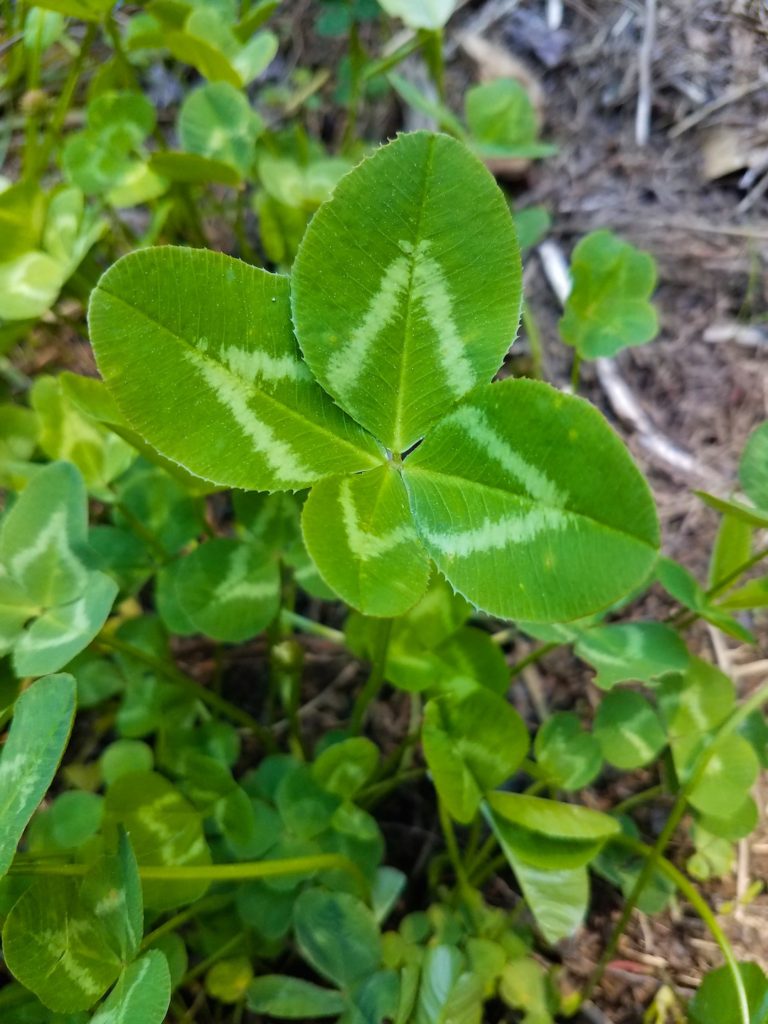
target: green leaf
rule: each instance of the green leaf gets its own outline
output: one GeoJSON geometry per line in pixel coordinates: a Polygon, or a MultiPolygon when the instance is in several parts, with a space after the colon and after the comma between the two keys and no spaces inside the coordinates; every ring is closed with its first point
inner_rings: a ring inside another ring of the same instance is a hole
{"type": "Polygon", "coordinates": [[[44,453],[54,460],[59,459],[71,462],[79,469],[86,484],[97,497],[110,499],[109,483],[126,470],[136,457],[136,452],[120,438],[81,414],[68,398],[59,378],[48,376],[38,376],[30,393],[31,405],[37,414],[40,429],[39,444],[44,453]]]}
{"type": "Polygon", "coordinates": [[[170,1003],[171,993],[171,982],[167,960],[160,950],[150,950],[124,970],[107,998],[92,1017],[90,1024],[163,1024],[170,1003]]]}
{"type": "Polygon", "coordinates": [[[542,870],[568,870],[586,865],[599,851],[603,843],[621,830],[614,818],[589,808],[517,793],[495,792],[488,795],[492,824],[497,837],[506,849],[513,850],[519,860],[542,870]]]}
{"type": "Polygon", "coordinates": [[[735,703],[735,688],[730,679],[716,667],[700,659],[692,657],[685,675],[672,675],[665,678],[658,690],[660,712],[666,725],[678,777],[684,782],[688,778],[692,766],[698,756],[708,743],[711,733],[730,715],[735,703]]]}
{"type": "Polygon", "coordinates": [[[721,513],[730,515],[750,525],[762,528],[768,527],[768,511],[764,512],[753,508],[741,502],[722,499],[702,491],[693,492],[708,506],[721,513]]]}
{"type": "Polygon", "coordinates": [[[264,490],[303,488],[324,477],[373,467],[382,461],[375,441],[344,416],[310,379],[291,333],[288,306],[288,281],[218,253],[169,247],[137,251],[119,260],[101,279],[92,296],[89,317],[92,340],[102,374],[127,420],[163,454],[195,474],[222,485],[264,490]]]}
{"type": "Polygon", "coordinates": [[[751,433],[743,452],[739,465],[739,479],[746,495],[750,498],[759,509],[768,510],[768,422],[764,422],[751,433]]]}
{"type": "Polygon", "coordinates": [[[602,699],[595,720],[594,731],[605,758],[610,764],[625,770],[631,770],[644,766],[656,758],[668,741],[659,717],[649,702],[641,695],[632,691],[622,690],[609,693],[602,699]]]}
{"type": "Polygon", "coordinates": [[[749,741],[739,735],[731,735],[718,742],[717,749],[707,764],[702,777],[688,797],[690,803],[700,812],[718,818],[726,818],[744,802],[759,773],[760,765],[756,754],[749,741]]]}
{"type": "MultiPolygon", "coordinates": [[[[728,966],[723,966],[707,973],[688,1008],[692,1024],[743,1024],[733,977],[728,966]]],[[[750,1012],[749,1024],[766,1024],[768,1020],[768,977],[757,962],[741,962],[738,966],[747,995],[747,1000],[750,1012]]]]}
{"type": "Polygon", "coordinates": [[[311,371],[338,403],[393,451],[402,454],[455,402],[476,384],[492,379],[514,337],[520,313],[521,285],[519,254],[507,203],[486,169],[460,144],[445,136],[414,132],[383,147],[339,182],[330,200],[315,215],[299,249],[292,276],[292,303],[297,335],[311,371]]]}
{"type": "Polygon", "coordinates": [[[528,249],[540,243],[546,236],[550,229],[552,221],[548,210],[543,206],[531,206],[514,212],[514,219],[521,251],[528,249]]]}
{"type": "Polygon", "coordinates": [[[263,124],[243,93],[226,82],[216,82],[204,85],[188,94],[180,108],[178,126],[181,146],[190,153],[200,155],[234,167],[243,178],[251,173],[255,157],[255,141],[263,129],[263,124]]]}
{"type": "Polygon", "coordinates": [[[100,21],[104,16],[114,5],[114,0],[36,0],[35,6],[45,9],[58,12],[68,17],[91,21],[100,21]]]}
{"type": "Polygon", "coordinates": [[[315,486],[304,506],[302,517],[302,530],[307,549],[326,583],[350,605],[368,616],[397,617],[413,606],[425,592],[430,572],[430,562],[416,534],[402,477],[390,464],[370,472],[327,480],[315,486]]]}
{"type": "Polygon", "coordinates": [[[35,879],[9,913],[3,929],[3,951],[9,969],[24,986],[34,992],[45,1006],[60,1013],[69,1013],[90,1008],[117,978],[122,968],[121,959],[109,929],[109,922],[94,912],[94,905],[82,898],[83,883],[75,878],[41,876],[35,879]]]}
{"type": "Polygon", "coordinates": [[[589,784],[599,773],[603,760],[600,745],[595,737],[584,730],[578,716],[572,712],[556,712],[547,719],[536,734],[534,749],[537,763],[545,774],[546,779],[559,788],[569,791],[580,789],[589,784]]]}
{"type": "Polygon", "coordinates": [[[312,765],[312,774],[324,789],[344,799],[352,799],[373,775],[378,765],[379,751],[375,744],[364,737],[354,737],[333,744],[321,753],[312,765]]]}
{"type": "Polygon", "coordinates": [[[205,989],[208,994],[221,1002],[232,1004],[240,1002],[245,997],[253,977],[253,970],[249,958],[245,956],[222,960],[212,966],[205,975],[205,989]]]}
{"type": "Polygon", "coordinates": [[[32,622],[21,636],[14,649],[13,664],[17,673],[22,676],[42,675],[56,671],[66,665],[96,637],[106,621],[118,591],[116,582],[101,572],[95,571],[87,573],[85,581],[85,593],[74,601],[51,608],[40,615],[32,622]]]}
{"type": "Polygon", "coordinates": [[[20,585],[32,601],[44,607],[61,604],[81,596],[87,583],[88,571],[76,553],[87,546],[87,497],[81,476],[72,464],[60,462],[51,464],[37,472],[17,501],[3,519],[0,535],[0,561],[13,580],[20,585]]]}
{"type": "Polygon", "coordinates": [[[187,184],[221,184],[236,188],[242,181],[240,173],[228,163],[191,152],[166,151],[153,152],[149,161],[149,167],[152,172],[172,182],[187,184]]]}
{"type": "Polygon", "coordinates": [[[560,621],[581,617],[613,603],[646,579],[656,559],[658,524],[648,486],[621,443],[596,410],[582,400],[559,393],[544,383],[522,380],[509,380],[478,388],[436,426],[418,449],[404,461],[403,473],[418,531],[430,555],[458,592],[484,610],[497,616],[540,621],[560,621]]]}
{"type": "Polygon", "coordinates": [[[717,587],[721,581],[730,578],[738,583],[738,578],[731,575],[741,568],[748,560],[752,552],[753,529],[750,525],[735,517],[727,514],[722,518],[715,541],[710,561],[708,575],[708,586],[712,588],[717,587]]]}
{"type": "Polygon", "coordinates": [[[466,92],[465,107],[467,124],[477,144],[476,151],[485,158],[502,156],[518,156],[524,158],[544,157],[556,153],[556,147],[537,142],[538,128],[536,112],[525,89],[518,81],[507,78],[500,78],[472,87],[466,92]]]}
{"type": "Polygon", "coordinates": [[[474,687],[464,695],[447,694],[431,700],[425,707],[422,738],[425,757],[439,796],[453,817],[461,823],[468,823],[476,812],[485,794],[511,776],[527,752],[528,746],[527,730],[518,712],[503,698],[485,689],[474,687]]]}
{"type": "Polygon", "coordinates": [[[15,320],[36,319],[53,306],[68,275],[66,268],[50,255],[39,251],[32,251],[17,257],[12,261],[0,263],[0,320],[15,320]]]}
{"type": "Polygon", "coordinates": [[[330,892],[315,888],[305,890],[296,901],[294,911],[294,925],[297,944],[303,956],[319,973],[341,987],[347,988],[373,974],[381,965],[381,941],[378,927],[370,910],[357,897],[341,892],[330,892]]]}
{"type": "Polygon", "coordinates": [[[658,332],[657,313],[649,300],[656,285],[656,268],[652,256],[637,249],[605,229],[590,234],[580,241],[573,252],[571,261],[572,289],[565,305],[564,314],[559,323],[559,329],[564,341],[575,348],[583,358],[592,359],[613,355],[623,348],[643,344],[653,339],[658,332]]]}
{"type": "Polygon", "coordinates": [[[91,792],[75,790],[62,793],[53,802],[47,812],[47,816],[50,822],[50,834],[55,843],[63,849],[76,849],[97,833],[101,825],[103,814],[103,797],[91,792]]]}
{"type": "Polygon", "coordinates": [[[683,566],[670,559],[664,558],[659,561],[657,572],[658,578],[667,591],[682,604],[713,625],[732,636],[746,643],[754,643],[754,635],[729,614],[718,607],[711,604],[708,597],[696,580],[683,566]]]}
{"type": "Polygon", "coordinates": [[[581,633],[575,647],[576,654],[596,669],[595,684],[606,691],[623,682],[633,681],[651,684],[662,675],[674,671],[684,671],[688,664],[689,654],[678,633],[663,624],[650,622],[639,622],[593,627],[581,633]]]}
{"type": "Polygon", "coordinates": [[[264,975],[253,980],[248,989],[246,1000],[247,1006],[252,1012],[282,1019],[295,1019],[300,1020],[321,1018],[333,1016],[343,1013],[347,1006],[347,1001],[340,992],[323,988],[307,981],[289,976],[275,975],[264,975]]]}
{"type": "MultiPolygon", "coordinates": [[[[204,865],[211,863],[210,852],[205,840],[201,817],[176,788],[160,774],[137,772],[119,777],[107,790],[105,813],[107,822],[124,828],[129,833],[137,861],[141,865],[165,866],[204,865]]],[[[144,901],[147,907],[157,911],[169,909],[198,899],[207,889],[208,882],[195,880],[172,882],[149,881],[144,883],[144,901]]]]}
{"type": "Polygon", "coordinates": [[[196,630],[220,641],[238,643],[253,638],[269,625],[280,608],[280,578],[278,563],[260,545],[221,538],[217,538],[203,544],[181,561],[175,580],[175,594],[182,611],[196,630]]]}
{"type": "Polygon", "coordinates": [[[456,6],[456,0],[379,0],[380,5],[389,16],[400,18],[409,28],[437,30],[442,28],[448,21],[456,6]]]}
{"type": "Polygon", "coordinates": [[[545,939],[552,945],[574,934],[581,925],[588,909],[590,893],[589,878],[586,867],[564,868],[553,870],[544,870],[527,863],[518,857],[514,848],[506,842],[503,833],[497,832],[501,847],[520,885],[525,901],[545,939]]]}
{"type": "Polygon", "coordinates": [[[0,878],[6,873],[16,851],[16,847],[32,815],[50,786],[67,744],[74,719],[76,696],[75,680],[72,676],[63,674],[40,679],[22,693],[14,705],[14,715],[9,734],[0,754],[0,878]]]}

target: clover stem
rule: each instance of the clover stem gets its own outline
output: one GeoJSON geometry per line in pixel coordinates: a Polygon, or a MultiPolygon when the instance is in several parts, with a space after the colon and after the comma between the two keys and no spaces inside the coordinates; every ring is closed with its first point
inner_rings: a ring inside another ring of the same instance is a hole
{"type": "Polygon", "coordinates": [[[540,330],[529,304],[524,300],[522,307],[522,323],[528,339],[532,364],[531,375],[538,380],[545,380],[544,369],[543,344],[540,330]]]}
{"type": "Polygon", "coordinates": [[[371,671],[369,676],[354,705],[350,721],[350,731],[354,734],[359,733],[362,727],[369,704],[378,692],[385,678],[386,661],[394,620],[390,619],[375,620],[376,624],[372,648],[371,671]]]}
{"type": "Polygon", "coordinates": [[[449,859],[453,868],[459,888],[463,891],[469,890],[471,887],[468,880],[466,871],[461,857],[453,823],[443,800],[438,797],[438,810],[440,823],[449,859]]]}
{"type": "Polygon", "coordinates": [[[535,649],[519,661],[510,667],[510,677],[513,678],[521,673],[528,666],[537,662],[549,653],[562,645],[556,642],[548,642],[535,649]]]}
{"type": "Polygon", "coordinates": [[[621,937],[625,930],[640,897],[645,887],[658,867],[658,863],[686,811],[689,797],[701,781],[711,760],[725,739],[734,733],[750,714],[768,700],[768,683],[755,691],[722,725],[707,748],[701,753],[686,783],[680,788],[666,823],[655,844],[651,847],[642,869],[632,890],[626,900],[618,921],[612,931],[604,951],[580,996],[579,1005],[589,999],[602,978],[608,964],[614,957],[621,937]]]}
{"type": "MultiPolygon", "coordinates": [[[[760,549],[744,562],[718,581],[705,592],[704,596],[708,600],[718,596],[745,573],[768,557],[768,546],[760,549]]],[[[672,616],[669,622],[679,630],[686,628],[701,618],[701,613],[682,609],[672,616]]]]}
{"type": "Polygon", "coordinates": [[[445,103],[445,64],[443,48],[443,29],[428,30],[424,29],[419,34],[423,43],[423,54],[431,77],[441,103],[445,103]]]}
{"type": "MultiPolygon", "coordinates": [[[[664,857],[655,857],[655,865],[659,872],[664,875],[674,884],[695,910],[710,932],[722,953],[732,977],[736,991],[741,1019],[741,1024],[750,1024],[750,1009],[740,969],[732,947],[711,909],[695,887],[683,873],[664,857]]],[[[654,853],[652,848],[627,836],[619,836],[612,841],[645,858],[654,858],[654,853]]]]}
{"type": "Polygon", "coordinates": [[[63,87],[42,144],[37,162],[38,169],[44,173],[51,152],[66,118],[75,94],[86,60],[97,34],[97,22],[90,22],[63,87]]]}
{"type": "Polygon", "coordinates": [[[571,372],[571,387],[574,395],[578,393],[582,361],[582,358],[579,352],[575,352],[571,372]]]}
{"type": "Polygon", "coordinates": [[[274,738],[269,730],[248,713],[199,683],[172,664],[118,638],[102,634],[94,642],[96,646],[109,652],[120,653],[132,658],[153,669],[183,689],[191,696],[201,701],[224,717],[253,731],[269,750],[275,747],[274,738]]]}

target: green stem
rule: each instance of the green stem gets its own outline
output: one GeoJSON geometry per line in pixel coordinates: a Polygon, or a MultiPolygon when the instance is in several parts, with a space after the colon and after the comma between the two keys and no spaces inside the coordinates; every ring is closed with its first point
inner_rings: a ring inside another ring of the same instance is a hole
{"type": "Polygon", "coordinates": [[[269,749],[274,748],[274,740],[270,731],[249,714],[202,685],[170,663],[118,638],[102,634],[97,637],[95,645],[114,653],[121,653],[143,663],[179,686],[192,696],[230,720],[253,731],[269,749]]]}
{"type": "Polygon", "coordinates": [[[196,978],[206,973],[209,968],[232,952],[243,942],[247,935],[244,931],[236,934],[206,958],[198,963],[185,974],[181,982],[182,987],[196,978]]]}
{"type": "Polygon", "coordinates": [[[354,705],[350,721],[350,731],[355,734],[359,733],[363,725],[367,710],[370,703],[378,692],[384,680],[387,656],[394,620],[390,619],[379,619],[377,623],[376,633],[373,642],[372,665],[370,674],[354,705]]]}
{"type": "Polygon", "coordinates": [[[368,64],[362,75],[362,80],[365,82],[378,75],[385,74],[422,47],[423,41],[418,35],[413,36],[390,54],[368,64]]]}
{"type": "Polygon", "coordinates": [[[725,739],[734,733],[750,714],[768,700],[768,684],[764,684],[753,693],[722,725],[708,746],[698,758],[687,782],[680,788],[666,823],[643,866],[634,886],[625,903],[618,921],[612,931],[605,949],[600,959],[580,996],[580,1004],[589,999],[602,978],[608,963],[614,958],[621,937],[627,926],[638,900],[657,867],[660,859],[686,811],[689,796],[699,784],[710,762],[725,739]]]}
{"type": "MultiPolygon", "coordinates": [[[[139,877],[144,881],[165,882],[182,882],[197,881],[215,883],[247,881],[260,879],[310,874],[326,870],[343,870],[348,872],[365,887],[367,883],[359,869],[351,860],[341,854],[318,854],[310,856],[253,862],[224,864],[180,865],[143,865],[138,868],[139,877]]],[[[48,875],[66,877],[82,877],[91,869],[91,865],[80,863],[69,863],[21,862],[17,861],[10,867],[9,873],[23,876],[36,875],[48,875]]]]}
{"type": "Polygon", "coordinates": [[[456,877],[457,882],[461,890],[466,891],[470,886],[460,853],[452,820],[444,802],[438,797],[438,810],[440,823],[444,838],[447,852],[456,877]]]}
{"type": "Polygon", "coordinates": [[[528,303],[524,300],[522,308],[522,322],[529,344],[532,364],[531,373],[536,380],[545,380],[544,369],[543,342],[537,322],[528,303]]]}
{"type": "Polygon", "coordinates": [[[417,780],[423,777],[426,773],[426,769],[412,769],[400,773],[366,787],[357,794],[355,801],[368,809],[385,796],[404,783],[417,780]]]}
{"type": "Polygon", "coordinates": [[[179,912],[145,935],[140,946],[140,951],[144,951],[166,934],[176,930],[192,919],[203,913],[224,908],[232,902],[232,897],[216,895],[199,901],[179,912]]]}
{"type": "Polygon", "coordinates": [[[660,796],[664,795],[665,789],[661,783],[634,794],[622,801],[612,808],[610,813],[615,816],[625,814],[637,806],[655,799],[660,796]]]}
{"type": "Polygon", "coordinates": [[[574,395],[578,393],[582,360],[581,354],[575,351],[571,373],[571,387],[574,395]]]}
{"type": "Polygon", "coordinates": [[[56,144],[68,112],[71,106],[86,60],[97,34],[97,24],[93,21],[88,26],[78,51],[77,56],[70,69],[51,120],[42,145],[38,162],[41,171],[45,170],[51,151],[56,144]]]}
{"type": "Polygon", "coordinates": [[[342,151],[347,153],[355,139],[359,106],[363,88],[363,74],[366,58],[362,45],[357,25],[354,21],[349,30],[349,50],[348,54],[350,75],[350,85],[346,119],[342,139],[342,151]]]}
{"type": "MultiPolygon", "coordinates": [[[[759,550],[743,563],[718,581],[705,592],[704,596],[708,601],[725,591],[745,573],[768,557],[768,546],[759,550]]],[[[667,620],[679,630],[685,629],[702,617],[700,612],[693,612],[682,609],[667,620]]]]}
{"type": "Polygon", "coordinates": [[[281,621],[287,626],[305,633],[318,636],[329,640],[338,645],[345,645],[345,634],[341,631],[316,622],[299,614],[283,609],[280,614],[281,621]]]}
{"type": "Polygon", "coordinates": [[[548,642],[535,649],[522,659],[510,667],[510,677],[513,678],[521,673],[528,666],[537,662],[549,653],[562,645],[556,642],[548,642]]]}
{"type": "Polygon", "coordinates": [[[741,1024],[750,1024],[751,1015],[747,996],[738,962],[732,947],[710,907],[687,877],[667,859],[663,857],[656,857],[652,848],[627,836],[619,836],[612,841],[645,858],[654,860],[654,867],[671,881],[690,903],[710,932],[722,952],[736,989],[741,1024]]]}
{"type": "Polygon", "coordinates": [[[445,84],[445,65],[443,49],[443,32],[441,28],[434,30],[421,30],[419,34],[423,45],[423,52],[426,63],[441,104],[445,102],[446,95],[445,84]]]}

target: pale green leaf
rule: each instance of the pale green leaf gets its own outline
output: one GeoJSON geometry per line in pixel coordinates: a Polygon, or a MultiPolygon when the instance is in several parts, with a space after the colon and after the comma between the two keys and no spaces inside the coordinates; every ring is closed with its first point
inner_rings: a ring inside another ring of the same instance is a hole
{"type": "Polygon", "coordinates": [[[251,982],[247,994],[247,1005],[252,1012],[280,1019],[308,1020],[333,1016],[343,1013],[348,1003],[340,992],[324,988],[302,979],[279,975],[263,975],[251,982]]]}
{"type": "Polygon", "coordinates": [[[441,29],[448,21],[456,6],[456,0],[379,0],[380,5],[390,16],[399,18],[412,29],[429,29],[434,30],[441,29]]]}
{"type": "MultiPolygon", "coordinates": [[[[739,1001],[730,967],[724,966],[707,973],[688,1008],[691,1024],[745,1024],[739,1005],[739,1001]]],[[[748,1024],[765,1024],[768,1019],[768,977],[758,962],[748,961],[737,964],[746,992],[750,1015],[748,1024]]]]}
{"type": "Polygon", "coordinates": [[[217,538],[202,545],[181,561],[174,577],[175,596],[183,614],[198,631],[220,641],[236,643],[251,639],[267,627],[277,614],[280,602],[280,575],[277,561],[259,545],[222,538],[217,538]]]}
{"type": "Polygon", "coordinates": [[[292,302],[297,335],[308,364],[321,384],[355,419],[374,433],[390,449],[400,454],[418,440],[438,417],[476,384],[490,380],[514,338],[520,313],[521,287],[519,252],[507,203],[486,169],[463,145],[445,136],[416,133],[402,136],[381,149],[339,182],[330,200],[315,215],[299,249],[292,277],[292,302]]]}
{"type": "Polygon", "coordinates": [[[221,184],[236,188],[242,181],[240,173],[230,164],[195,153],[164,150],[155,152],[150,156],[149,169],[159,176],[172,182],[190,184],[221,184]]]}
{"type": "Polygon", "coordinates": [[[125,968],[106,1000],[98,1009],[92,1018],[90,1024],[163,1024],[170,1003],[171,985],[168,963],[163,953],[158,950],[151,950],[125,968]]]}
{"type": "Polygon", "coordinates": [[[50,255],[40,251],[30,251],[11,261],[0,263],[0,320],[21,320],[37,318],[47,311],[55,302],[67,276],[66,268],[50,255]]]}
{"type": "Polygon", "coordinates": [[[28,822],[47,791],[66,747],[74,718],[76,695],[75,680],[69,675],[62,674],[40,679],[22,693],[16,702],[10,731],[0,754],[0,878],[6,873],[15,853],[17,845],[28,822]]]}
{"type": "Polygon", "coordinates": [[[534,866],[518,857],[515,848],[507,842],[505,834],[495,828],[496,834],[503,852],[519,883],[527,905],[544,937],[551,945],[574,934],[581,925],[588,909],[590,892],[588,871],[584,866],[546,870],[534,866]]]}
{"type": "Polygon", "coordinates": [[[650,301],[656,282],[655,262],[650,254],[641,251],[604,229],[590,234],[580,241],[573,252],[571,261],[572,287],[559,326],[563,341],[575,348],[584,359],[612,356],[623,347],[639,345],[652,340],[658,332],[657,312],[650,301]]]}
{"type": "Polygon", "coordinates": [[[538,142],[538,119],[532,103],[523,85],[514,79],[498,78],[492,81],[475,86],[468,90],[465,99],[466,120],[471,133],[476,151],[486,159],[500,156],[528,158],[544,157],[555,153],[555,147],[538,142]]]}
{"type": "Polygon", "coordinates": [[[15,670],[20,676],[41,675],[59,670],[85,648],[97,635],[106,621],[118,592],[118,586],[112,578],[98,571],[91,571],[85,576],[85,591],[82,596],[70,602],[47,609],[32,622],[22,635],[15,646],[13,660],[15,670]]]}
{"type": "Polygon", "coordinates": [[[599,773],[603,760],[599,743],[593,735],[585,731],[578,716],[572,712],[556,712],[545,721],[536,734],[534,749],[537,763],[545,774],[545,778],[564,790],[576,790],[588,785],[599,773]]]}
{"type": "Polygon", "coordinates": [[[83,415],[69,399],[59,378],[48,376],[38,376],[30,393],[30,402],[38,417],[40,428],[39,445],[49,458],[72,462],[80,471],[87,485],[96,496],[109,498],[108,484],[127,469],[137,454],[126,442],[83,415]]]}
{"type": "Polygon", "coordinates": [[[0,563],[6,572],[25,592],[31,600],[43,607],[49,607],[78,598],[84,592],[88,578],[88,572],[77,552],[84,549],[87,543],[87,497],[81,476],[72,464],[61,462],[50,464],[37,472],[3,520],[0,529],[0,563]]]}
{"type": "Polygon", "coordinates": [[[615,818],[589,808],[529,795],[496,791],[488,795],[488,799],[494,831],[506,849],[512,849],[519,860],[543,870],[571,869],[583,866],[596,856],[604,842],[621,831],[615,818]]]}
{"type": "Polygon", "coordinates": [[[401,476],[392,466],[386,465],[367,473],[330,479],[315,486],[304,506],[302,528],[307,549],[326,583],[350,605],[368,616],[395,617],[410,609],[425,592],[431,565],[416,533],[401,476]]]}
{"type": "Polygon", "coordinates": [[[655,759],[666,744],[667,738],[659,717],[649,702],[641,694],[624,690],[609,693],[602,699],[595,720],[594,731],[605,758],[610,764],[625,770],[632,770],[643,766],[655,759]]]}
{"type": "Polygon", "coordinates": [[[708,587],[717,587],[722,580],[730,579],[737,583],[738,577],[733,576],[749,559],[752,549],[753,528],[747,523],[733,516],[726,514],[722,519],[717,533],[710,560],[708,575],[708,587]]]}
{"type": "Polygon", "coordinates": [[[768,512],[752,508],[742,501],[726,500],[702,491],[693,492],[707,505],[719,512],[730,515],[750,525],[762,528],[768,527],[768,512]]]}
{"type": "Polygon", "coordinates": [[[748,740],[739,735],[731,735],[718,742],[717,749],[708,760],[702,776],[688,797],[690,804],[703,813],[718,818],[725,818],[744,802],[759,773],[760,766],[756,753],[748,740]]]}
{"type": "Polygon", "coordinates": [[[197,475],[222,485],[264,490],[303,488],[326,476],[370,468],[382,461],[374,440],[346,417],[309,377],[289,327],[288,280],[210,251],[164,247],[134,252],[117,262],[101,279],[91,299],[89,319],[93,344],[102,373],[128,422],[164,455],[197,475]]]}
{"type": "Polygon", "coordinates": [[[733,709],[735,700],[735,688],[730,679],[716,667],[698,658],[692,657],[685,674],[666,676],[659,689],[659,708],[666,727],[672,750],[676,770],[681,782],[686,780],[697,757],[709,742],[712,731],[724,721],[733,709]]]}
{"type": "Polygon", "coordinates": [[[114,0],[36,0],[35,6],[60,13],[66,16],[91,21],[101,21],[104,16],[114,5],[114,0]]]}
{"type": "Polygon", "coordinates": [[[670,671],[685,671],[690,656],[678,633],[661,623],[637,622],[593,627],[581,633],[575,647],[576,654],[594,667],[597,673],[594,681],[597,686],[607,690],[619,683],[629,681],[652,683],[659,677],[670,671]]]}
{"type": "MultiPolygon", "coordinates": [[[[172,784],[159,774],[137,772],[119,777],[108,789],[106,797],[106,822],[123,826],[128,833],[139,865],[168,866],[210,864],[211,856],[204,836],[201,816],[172,784]]],[[[196,881],[165,882],[149,881],[144,883],[144,903],[153,910],[165,910],[197,899],[205,892],[208,882],[196,881]]]]}
{"type": "Polygon", "coordinates": [[[178,129],[182,147],[191,154],[197,154],[233,166],[243,178],[248,176],[252,168],[255,156],[255,141],[263,129],[263,123],[252,108],[243,92],[226,82],[215,82],[206,84],[189,93],[182,104],[179,114],[178,129]]]}
{"type": "Polygon", "coordinates": [[[768,510],[768,422],[764,422],[753,431],[748,440],[743,452],[739,466],[739,478],[745,493],[759,509],[768,510]]]}
{"type": "Polygon", "coordinates": [[[447,694],[432,700],[426,705],[422,730],[422,740],[426,761],[439,796],[453,817],[461,823],[468,823],[476,812],[484,795],[511,776],[527,752],[528,746],[527,730],[518,712],[503,698],[483,688],[473,687],[468,693],[461,695],[447,694]]]}
{"type": "Polygon", "coordinates": [[[659,542],[656,514],[648,486],[619,440],[593,406],[534,381],[508,380],[476,389],[432,430],[423,444],[404,461],[403,472],[419,534],[439,568],[462,595],[492,615],[536,621],[561,621],[580,617],[610,605],[645,580],[653,567],[659,542]]]}

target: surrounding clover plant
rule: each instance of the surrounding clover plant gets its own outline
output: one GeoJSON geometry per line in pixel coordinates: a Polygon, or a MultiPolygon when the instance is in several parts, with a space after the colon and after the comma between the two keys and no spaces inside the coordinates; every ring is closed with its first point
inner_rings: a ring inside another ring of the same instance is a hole
{"type": "MultiPolygon", "coordinates": [[[[547,156],[535,109],[520,83],[503,79],[469,88],[460,120],[447,103],[441,33],[456,5],[448,0],[323,0],[315,15],[317,33],[348,37],[347,55],[332,72],[295,68],[276,82],[262,75],[277,52],[276,0],[159,0],[114,12],[109,0],[42,0],[32,9],[16,4],[5,22],[15,33],[1,85],[25,93],[20,182],[0,181],[0,344],[4,349],[35,326],[79,331],[88,294],[90,336],[102,380],[66,372],[27,379],[9,363],[1,373],[29,403],[0,402],[0,728],[1,1024],[135,1024],[324,1018],[347,1024],[477,1024],[495,1014],[526,1024],[574,1018],[599,985],[635,909],[654,915],[685,899],[702,918],[724,958],[688,1004],[663,985],[651,1011],[700,1024],[764,1024],[768,979],[757,963],[740,963],[697,883],[724,876],[759,818],[753,784],[768,762],[765,684],[744,695],[685,632],[697,622],[751,644],[768,600],[761,532],[768,527],[768,425],[758,426],[745,447],[734,494],[700,494],[721,523],[705,577],[663,556],[652,493],[619,438],[594,406],[541,380],[514,376],[525,363],[506,359],[522,317],[534,378],[545,377],[536,318],[523,299],[520,253],[540,243],[550,224],[541,207],[513,212],[483,161],[547,156]],[[369,154],[356,136],[366,102],[391,90],[448,134],[407,133],[369,154]],[[585,924],[594,885],[616,913],[591,977],[575,992],[554,948],[585,924]],[[569,652],[569,701],[546,706],[527,669],[553,651],[569,652]],[[159,119],[146,83],[161,62],[178,94],[159,119]],[[437,99],[418,90],[395,68],[413,53],[424,57],[437,99]],[[321,143],[314,120],[325,83],[341,128],[321,143]],[[678,608],[663,621],[648,616],[650,589],[678,608]],[[413,31],[393,50],[384,11],[413,31]]],[[[560,334],[578,364],[654,338],[654,260],[604,229],[576,244],[560,334]]]]}

